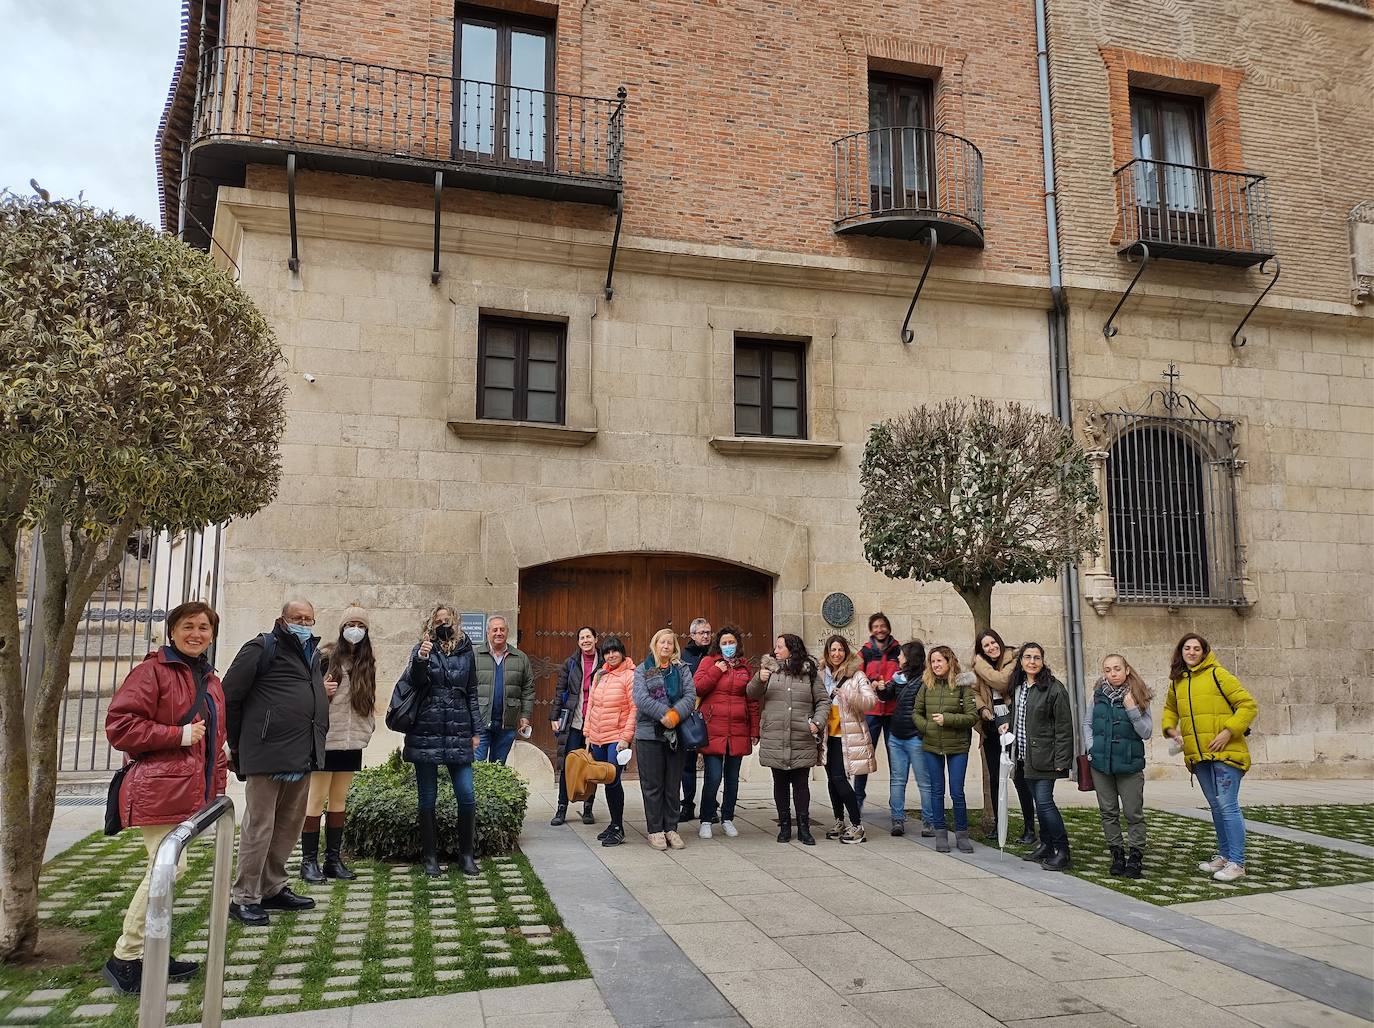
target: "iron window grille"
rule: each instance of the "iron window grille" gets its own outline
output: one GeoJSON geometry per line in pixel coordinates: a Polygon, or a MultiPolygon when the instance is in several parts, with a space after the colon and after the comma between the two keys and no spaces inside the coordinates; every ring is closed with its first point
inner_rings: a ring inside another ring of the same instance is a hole
{"type": "Polygon", "coordinates": [[[735,346],[735,435],[806,439],[805,376],[805,347],[804,343],[754,339],[737,339],[735,346]]]}
{"type": "Polygon", "coordinates": [[[1103,414],[1110,442],[1107,459],[1107,520],[1109,552],[1118,603],[1174,606],[1242,606],[1247,602],[1244,592],[1244,555],[1238,528],[1236,477],[1243,465],[1236,457],[1236,422],[1208,417],[1190,398],[1171,389],[1155,391],[1142,409],[1103,414]]]}
{"type": "Polygon", "coordinates": [[[566,327],[559,323],[482,316],[479,323],[477,417],[485,419],[563,424],[565,420],[566,327]]]}

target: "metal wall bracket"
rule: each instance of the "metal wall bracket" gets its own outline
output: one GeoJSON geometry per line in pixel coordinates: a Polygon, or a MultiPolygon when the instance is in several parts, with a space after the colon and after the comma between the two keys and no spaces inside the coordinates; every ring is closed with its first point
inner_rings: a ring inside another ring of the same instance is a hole
{"type": "Polygon", "coordinates": [[[431,274],[431,285],[437,285],[441,279],[440,262],[441,206],[441,195],[443,183],[443,172],[438,170],[435,174],[434,187],[434,210],[433,260],[431,274]]]}
{"type": "Polygon", "coordinates": [[[616,218],[604,290],[605,300],[610,301],[613,297],[612,279],[617,256],[619,241],[623,219],[624,196],[623,191],[616,196],[616,218]]]}
{"type": "MultiPolygon", "coordinates": [[[[1281,263],[1276,256],[1271,259],[1275,266],[1273,275],[1264,289],[1231,335],[1231,345],[1236,348],[1244,347],[1247,341],[1246,337],[1240,335],[1241,330],[1266,296],[1278,281],[1281,273],[1281,263]]],[[[1269,261],[1260,263],[1259,269],[1262,274],[1269,261]]]]}
{"type": "Polygon", "coordinates": [[[1139,267],[1127,288],[1113,310],[1103,328],[1103,336],[1109,340],[1119,333],[1119,329],[1114,323],[1120,311],[1146,269],[1150,259],[1150,254],[1147,246],[1144,242],[1138,241],[1126,250],[1126,254],[1129,259],[1132,252],[1138,248],[1141,254],[1141,261],[1139,267]]]}
{"type": "Polygon", "coordinates": [[[287,184],[290,240],[290,255],[288,261],[288,267],[291,272],[295,273],[299,272],[300,262],[298,251],[298,242],[295,185],[297,161],[296,154],[290,152],[287,156],[287,184]]]}
{"type": "Polygon", "coordinates": [[[901,340],[904,345],[910,345],[914,340],[914,332],[910,329],[909,325],[920,296],[938,246],[938,236],[934,228],[929,228],[927,232],[926,242],[928,253],[924,267],[902,325],[901,332],[901,340]]]}

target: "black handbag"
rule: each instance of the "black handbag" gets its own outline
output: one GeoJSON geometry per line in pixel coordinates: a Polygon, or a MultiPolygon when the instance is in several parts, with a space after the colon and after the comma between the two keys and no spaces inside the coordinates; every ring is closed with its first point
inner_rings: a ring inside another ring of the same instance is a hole
{"type": "Polygon", "coordinates": [[[121,788],[125,777],[129,770],[137,763],[137,759],[131,759],[115,772],[107,790],[104,825],[104,835],[109,836],[117,835],[123,828],[119,801],[121,788]]]}
{"type": "Polygon", "coordinates": [[[685,748],[691,750],[701,750],[708,744],[709,734],[707,723],[699,709],[694,711],[676,727],[677,735],[680,744],[685,748]]]}
{"type": "Polygon", "coordinates": [[[385,718],[387,728],[400,734],[408,734],[413,731],[418,721],[420,710],[428,694],[428,679],[424,686],[418,687],[413,684],[410,677],[410,670],[408,666],[392,693],[385,718]]]}

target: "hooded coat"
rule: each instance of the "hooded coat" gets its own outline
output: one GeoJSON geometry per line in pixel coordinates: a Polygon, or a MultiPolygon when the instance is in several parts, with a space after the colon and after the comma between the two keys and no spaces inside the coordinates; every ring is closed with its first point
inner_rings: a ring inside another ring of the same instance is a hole
{"type": "Polygon", "coordinates": [[[1219,665],[1213,652],[1208,652],[1196,667],[1186,670],[1179,680],[1172,682],[1166,696],[1161,726],[1164,732],[1177,727],[1182,737],[1185,762],[1191,772],[1202,761],[1216,760],[1248,772],[1251,760],[1244,733],[1258,714],[1258,704],[1234,675],[1219,665]],[[1209,751],[1208,744],[1224,729],[1228,729],[1232,737],[1220,752],[1209,751]]]}
{"type": "Polygon", "coordinates": [[[945,679],[937,679],[920,690],[915,699],[913,707],[913,722],[918,733],[923,736],[923,749],[927,752],[948,756],[969,753],[972,729],[978,723],[977,700],[970,672],[962,672],[955,680],[956,684],[949,684],[945,679]],[[944,715],[942,726],[932,719],[936,713],[944,715]]]}
{"type": "Polygon", "coordinates": [[[818,739],[823,737],[830,701],[820,676],[794,675],[782,670],[775,659],[770,655],[763,658],[760,670],[751,678],[746,688],[746,697],[758,703],[760,712],[759,733],[759,760],[765,767],[788,771],[814,767],[820,763],[818,739]],[[821,736],[813,735],[811,725],[817,725],[821,736]],[[769,670],[769,676],[765,682],[762,672],[769,670]]]}
{"type": "Polygon", "coordinates": [[[889,684],[900,668],[900,643],[890,635],[884,644],[880,644],[872,636],[859,652],[865,676],[874,688],[876,702],[870,713],[875,716],[889,716],[896,712],[896,690],[889,684]]]}
{"type": "Polygon", "coordinates": [[[831,697],[831,703],[839,712],[838,730],[829,733],[841,740],[847,776],[873,774],[877,768],[872,738],[867,726],[866,715],[877,706],[877,696],[863,669],[863,662],[859,654],[852,654],[837,671],[832,671],[833,679],[837,683],[835,695],[831,697]]]}
{"type": "Polygon", "coordinates": [[[636,713],[633,697],[635,667],[632,661],[623,657],[615,669],[604,664],[593,674],[584,721],[583,733],[588,742],[595,745],[605,745],[621,741],[631,742],[635,736],[636,713]]]}
{"type": "Polygon", "coordinates": [[[694,679],[700,710],[708,725],[708,743],[700,752],[709,755],[743,756],[752,753],[752,740],[759,737],[759,703],[746,697],[746,689],[752,677],[748,664],[740,657],[726,662],[723,657],[708,656],[699,663],[694,679]],[[726,663],[728,667],[723,672],[717,665],[717,660],[726,663]]]}
{"type": "Polygon", "coordinates": [[[414,729],[405,736],[403,759],[416,763],[471,764],[474,758],[472,741],[482,723],[472,645],[467,635],[459,631],[455,647],[447,654],[438,643],[433,645],[427,658],[420,658],[418,643],[414,648],[402,678],[418,689],[427,689],[427,695],[419,710],[414,729]]]}

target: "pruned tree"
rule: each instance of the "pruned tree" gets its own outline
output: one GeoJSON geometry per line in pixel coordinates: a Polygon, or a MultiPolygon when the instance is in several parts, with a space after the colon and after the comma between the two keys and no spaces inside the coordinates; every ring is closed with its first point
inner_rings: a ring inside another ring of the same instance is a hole
{"type": "Polygon", "coordinates": [[[83,203],[0,195],[0,826],[0,960],[24,957],[35,951],[38,931],[37,889],[55,801],[59,715],[78,627],[93,592],[119,562],[131,533],[138,527],[178,531],[251,514],[272,501],[280,477],[278,445],[284,423],[284,387],[277,373],[281,355],[265,319],[244,292],[205,255],[135,219],[95,210],[83,203]],[[19,537],[26,530],[38,532],[43,554],[43,605],[32,630],[42,633],[46,661],[26,691],[19,659],[19,537]]]}

